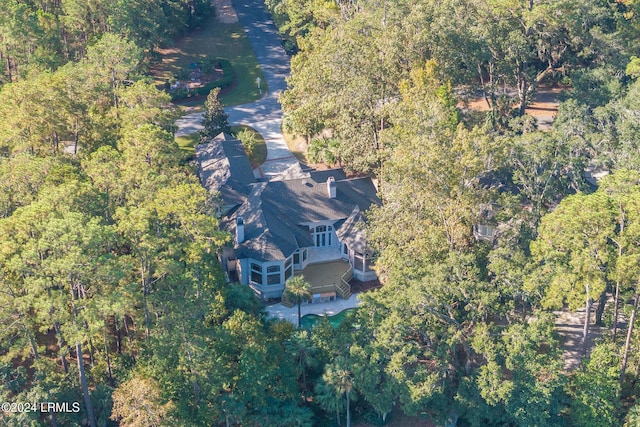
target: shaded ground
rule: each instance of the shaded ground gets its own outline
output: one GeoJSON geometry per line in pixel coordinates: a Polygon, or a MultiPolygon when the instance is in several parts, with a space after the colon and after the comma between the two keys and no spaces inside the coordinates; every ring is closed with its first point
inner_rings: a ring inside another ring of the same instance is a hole
{"type": "MultiPolygon", "coordinates": [[[[566,310],[553,312],[556,316],[556,330],[560,337],[561,345],[564,349],[563,356],[565,370],[570,371],[574,370],[580,366],[582,358],[582,345],[583,327],[586,312],[584,308],[574,312],[566,310]]],[[[595,303],[591,316],[591,320],[588,344],[589,350],[593,347],[596,340],[602,336],[607,330],[605,327],[594,326],[595,314],[595,303]]]]}
{"type": "MultiPolygon", "coordinates": [[[[388,417],[387,422],[384,426],[387,427],[438,427],[435,423],[430,420],[428,416],[409,417],[401,412],[400,405],[396,405],[388,417]]],[[[364,422],[354,422],[352,427],[374,427],[377,425],[364,422]]]]}
{"type": "MultiPolygon", "coordinates": [[[[542,130],[546,130],[550,128],[552,123],[556,116],[559,103],[559,94],[565,89],[553,87],[541,87],[535,95],[533,101],[530,106],[526,109],[526,113],[536,118],[538,124],[538,128],[542,130]]],[[[466,100],[463,105],[466,108],[477,111],[488,111],[489,107],[484,99],[479,97],[466,100]]]]}
{"type": "Polygon", "coordinates": [[[289,149],[296,158],[301,162],[305,164],[309,164],[309,163],[306,157],[307,144],[305,138],[292,134],[283,131],[283,136],[286,143],[289,149]]]}
{"type": "Polygon", "coordinates": [[[363,282],[356,279],[352,279],[349,283],[351,287],[351,291],[354,293],[358,293],[375,289],[381,288],[382,284],[377,280],[363,282]]]}

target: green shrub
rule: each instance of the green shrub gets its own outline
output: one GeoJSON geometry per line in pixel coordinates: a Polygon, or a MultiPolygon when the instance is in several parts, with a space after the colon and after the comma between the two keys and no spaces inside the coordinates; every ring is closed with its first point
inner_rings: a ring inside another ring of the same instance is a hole
{"type": "Polygon", "coordinates": [[[257,142],[256,136],[254,132],[248,129],[244,129],[236,134],[236,138],[241,141],[244,147],[246,152],[251,156],[255,149],[257,142]]]}
{"type": "Polygon", "coordinates": [[[176,73],[174,75],[175,79],[178,80],[189,80],[191,76],[191,71],[188,69],[181,69],[176,73]]]}
{"type": "Polygon", "coordinates": [[[171,92],[171,100],[174,101],[185,99],[189,96],[189,91],[188,89],[184,87],[180,87],[180,88],[173,89],[171,92]]]}
{"type": "Polygon", "coordinates": [[[324,149],[324,147],[321,140],[317,139],[313,139],[307,148],[307,157],[311,163],[319,163],[323,161],[322,153],[324,149]]]}
{"type": "Polygon", "coordinates": [[[187,98],[191,94],[206,96],[214,89],[219,88],[226,88],[232,85],[235,77],[234,69],[229,60],[222,58],[216,58],[213,63],[215,68],[222,68],[223,76],[219,79],[210,82],[202,86],[191,91],[189,91],[185,88],[179,88],[172,91],[171,94],[172,101],[176,101],[187,98]]]}
{"type": "Polygon", "coordinates": [[[310,143],[307,149],[307,156],[310,161],[314,163],[318,163],[323,162],[327,164],[336,164],[340,159],[340,143],[337,139],[333,138],[319,137],[321,138],[314,138],[310,143]]]}

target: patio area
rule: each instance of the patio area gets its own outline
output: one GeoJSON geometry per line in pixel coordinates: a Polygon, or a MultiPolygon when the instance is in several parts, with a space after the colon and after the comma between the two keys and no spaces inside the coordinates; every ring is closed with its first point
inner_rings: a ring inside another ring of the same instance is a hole
{"type": "MultiPolygon", "coordinates": [[[[303,303],[301,306],[301,312],[302,316],[308,314],[325,315],[332,316],[341,312],[349,308],[353,308],[360,305],[360,298],[355,294],[346,300],[339,298],[335,301],[320,303],[303,303]]],[[[286,307],[281,304],[276,304],[265,307],[269,317],[286,320],[297,326],[297,305],[290,308],[286,307]]]]}
{"type": "Polygon", "coordinates": [[[309,248],[309,263],[312,264],[323,263],[335,261],[341,261],[341,248],[337,247],[326,247],[322,248],[309,248]]]}

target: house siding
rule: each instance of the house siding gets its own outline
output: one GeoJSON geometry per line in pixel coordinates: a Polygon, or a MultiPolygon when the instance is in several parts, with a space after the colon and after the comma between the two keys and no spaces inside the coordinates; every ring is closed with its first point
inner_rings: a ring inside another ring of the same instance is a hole
{"type": "Polygon", "coordinates": [[[245,258],[239,260],[240,262],[240,268],[239,277],[240,283],[247,285],[249,284],[249,259],[245,258]]]}

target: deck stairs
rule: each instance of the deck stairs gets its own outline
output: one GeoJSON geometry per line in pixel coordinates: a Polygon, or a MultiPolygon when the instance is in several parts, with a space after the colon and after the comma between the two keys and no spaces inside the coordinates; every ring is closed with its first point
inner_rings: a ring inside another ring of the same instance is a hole
{"type": "Polygon", "coordinates": [[[350,287],[349,282],[353,277],[353,272],[352,268],[348,268],[350,269],[342,275],[339,283],[335,285],[336,289],[336,293],[344,299],[348,299],[352,294],[351,289],[351,285],[350,287]]]}
{"type": "Polygon", "coordinates": [[[294,306],[295,302],[291,296],[287,293],[283,293],[281,301],[281,304],[286,307],[291,308],[294,306]]]}

